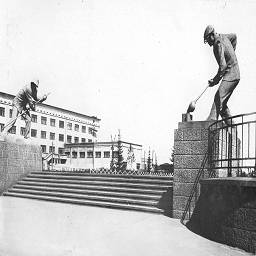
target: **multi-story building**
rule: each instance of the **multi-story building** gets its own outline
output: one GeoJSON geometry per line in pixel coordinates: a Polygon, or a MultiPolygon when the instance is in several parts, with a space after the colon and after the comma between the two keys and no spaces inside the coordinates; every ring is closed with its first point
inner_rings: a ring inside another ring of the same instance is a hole
{"type": "Polygon", "coordinates": [[[142,168],[141,164],[142,154],[142,145],[121,141],[119,141],[119,146],[117,141],[113,141],[111,142],[103,142],[81,143],[73,143],[65,145],[65,153],[67,156],[67,165],[73,167],[77,168],[94,169],[102,169],[100,168],[110,169],[111,160],[115,163],[117,162],[118,152],[118,146],[122,152],[123,161],[126,166],[128,170],[138,170],[142,168]]]}
{"type": "MultiPolygon", "coordinates": [[[[31,125],[31,139],[36,140],[41,146],[44,158],[51,153],[51,158],[54,155],[58,155],[58,162],[65,162],[64,148],[64,144],[75,143],[97,142],[97,133],[99,126],[100,119],[94,116],[89,116],[61,108],[45,104],[38,104],[35,111],[31,111],[32,124],[31,125]]],[[[0,92],[0,125],[2,130],[4,126],[11,117],[12,115],[12,101],[14,96],[6,93],[0,92]]],[[[25,122],[19,117],[11,131],[12,134],[23,135],[25,130],[25,122]]]]}

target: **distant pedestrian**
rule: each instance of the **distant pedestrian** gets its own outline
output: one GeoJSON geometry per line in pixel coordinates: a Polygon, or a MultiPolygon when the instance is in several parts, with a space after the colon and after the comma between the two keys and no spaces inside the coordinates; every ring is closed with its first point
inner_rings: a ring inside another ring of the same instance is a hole
{"type": "MultiPolygon", "coordinates": [[[[214,28],[210,25],[206,27],[204,34],[204,42],[209,44],[210,47],[213,46],[213,51],[216,59],[219,66],[218,72],[214,78],[208,81],[209,86],[212,87],[216,85],[221,81],[220,85],[215,95],[214,100],[209,116],[206,120],[218,120],[219,114],[224,119],[231,117],[230,111],[227,105],[229,99],[240,80],[240,73],[237,58],[235,53],[237,41],[237,37],[236,34],[220,34],[216,33],[214,28]]],[[[231,119],[225,121],[227,125],[231,125],[231,119]]]]}
{"type": "Polygon", "coordinates": [[[35,111],[35,104],[41,102],[45,101],[47,99],[47,95],[45,95],[41,98],[37,98],[37,89],[39,84],[39,80],[35,80],[33,81],[32,81],[21,89],[13,100],[12,109],[12,117],[9,122],[5,125],[2,135],[5,136],[7,135],[9,130],[14,126],[18,117],[21,116],[24,118],[25,122],[25,129],[24,138],[28,139],[30,133],[31,121],[30,110],[35,111]]]}

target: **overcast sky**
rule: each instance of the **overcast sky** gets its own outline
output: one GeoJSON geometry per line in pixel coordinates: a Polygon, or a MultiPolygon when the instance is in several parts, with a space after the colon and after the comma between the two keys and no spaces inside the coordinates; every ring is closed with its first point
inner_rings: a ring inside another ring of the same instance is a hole
{"type": "MultiPolygon", "coordinates": [[[[122,140],[142,144],[146,151],[149,146],[156,151],[159,163],[169,161],[173,140],[174,131],[191,101],[195,99],[207,85],[207,80],[214,76],[218,68],[211,48],[203,43],[203,33],[206,26],[211,23],[219,33],[236,32],[238,38],[237,53],[241,74],[241,80],[229,103],[232,114],[255,112],[256,84],[256,26],[256,2],[245,0],[220,1],[208,0],[182,0],[176,1],[162,0],[41,0],[8,0],[0,2],[0,91],[15,94],[26,81],[36,77],[40,79],[40,92],[52,92],[46,103],[90,115],[97,115],[101,120],[101,127],[98,140],[105,141],[121,129],[122,140]]],[[[204,120],[208,115],[217,86],[209,89],[196,105],[194,120],[204,120]]]]}

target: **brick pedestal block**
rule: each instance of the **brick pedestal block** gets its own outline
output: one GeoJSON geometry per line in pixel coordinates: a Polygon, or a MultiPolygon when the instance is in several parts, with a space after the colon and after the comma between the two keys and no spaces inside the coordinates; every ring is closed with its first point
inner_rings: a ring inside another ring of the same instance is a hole
{"type": "MultiPolygon", "coordinates": [[[[192,121],[188,122],[183,122],[179,123],[178,127],[175,131],[174,138],[174,168],[173,191],[173,218],[180,218],[183,212],[190,193],[196,176],[203,160],[204,156],[207,151],[208,145],[208,128],[211,122],[205,121],[192,121]]],[[[192,209],[195,204],[192,200],[192,209]]]]}
{"type": "Polygon", "coordinates": [[[0,195],[5,191],[11,186],[19,179],[26,175],[28,173],[32,171],[42,171],[42,156],[41,149],[39,145],[30,145],[22,143],[18,144],[4,141],[0,141],[0,195]]]}

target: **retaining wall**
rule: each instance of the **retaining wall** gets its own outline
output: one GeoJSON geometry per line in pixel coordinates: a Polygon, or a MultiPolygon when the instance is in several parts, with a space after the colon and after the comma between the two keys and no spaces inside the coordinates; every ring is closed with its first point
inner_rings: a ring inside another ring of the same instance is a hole
{"type": "Polygon", "coordinates": [[[32,171],[42,171],[42,156],[41,149],[39,145],[30,145],[25,143],[21,143],[17,144],[12,142],[0,141],[0,195],[5,191],[17,181],[28,173],[32,171]]]}

